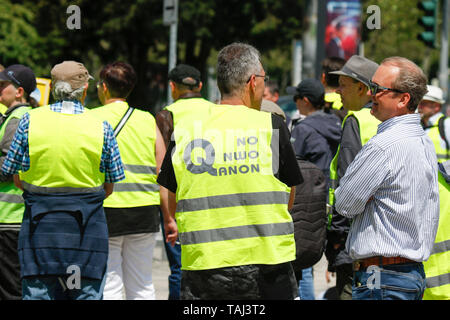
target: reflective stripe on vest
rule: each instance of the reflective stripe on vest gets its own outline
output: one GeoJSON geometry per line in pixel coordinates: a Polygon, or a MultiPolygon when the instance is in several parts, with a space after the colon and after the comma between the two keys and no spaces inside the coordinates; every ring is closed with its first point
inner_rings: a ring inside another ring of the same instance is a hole
{"type": "Polygon", "coordinates": [[[440,216],[438,228],[434,244],[431,255],[428,260],[423,263],[426,276],[426,287],[423,299],[426,300],[450,300],[450,184],[447,183],[441,173],[439,173],[440,216]]]}
{"type": "MultiPolygon", "coordinates": [[[[21,223],[23,218],[24,208],[24,201],[22,197],[22,190],[21,190],[15,186],[13,181],[7,181],[5,182],[0,182],[0,223],[14,224],[21,223]]],[[[25,113],[32,109],[28,106],[16,107],[8,117],[2,124],[0,130],[0,141],[3,140],[6,128],[8,124],[11,119],[21,119],[25,113]]]]}
{"type": "MultiPolygon", "coordinates": [[[[119,182],[114,184],[114,191],[104,202],[104,207],[117,208],[129,208],[160,204],[159,186],[156,182],[157,177],[155,148],[156,140],[156,123],[154,118],[149,112],[145,112],[141,110],[135,109],[116,138],[119,148],[124,168],[125,179],[119,182]]],[[[129,108],[128,103],[121,101],[117,101],[101,107],[93,109],[90,112],[103,120],[107,120],[111,125],[115,129],[129,108]]]]}
{"type": "Polygon", "coordinates": [[[181,103],[177,103],[166,108],[173,113],[176,148],[172,156],[172,161],[178,185],[176,194],[177,198],[177,209],[176,216],[182,248],[182,270],[200,270],[250,264],[278,264],[295,259],[295,245],[292,219],[287,209],[290,189],[276,178],[273,173],[271,144],[278,142],[272,133],[271,115],[241,106],[214,105],[201,99],[182,99],[181,103]]]}
{"type": "Polygon", "coordinates": [[[448,149],[442,147],[442,143],[444,143],[439,130],[438,124],[440,119],[446,116],[442,115],[439,119],[437,119],[436,123],[427,130],[427,133],[434,145],[438,162],[443,162],[449,160],[450,160],[450,150],[446,150],[448,149]]]}
{"type": "Polygon", "coordinates": [[[105,174],[100,172],[100,163],[103,147],[104,134],[103,121],[91,116],[88,111],[81,114],[65,114],[52,111],[49,106],[30,110],[29,136],[28,137],[29,145],[30,169],[19,174],[23,183],[24,189],[34,192],[43,193],[56,193],[95,192],[102,189],[105,178],[105,174]]]}
{"type": "MultiPolygon", "coordinates": [[[[342,122],[342,127],[343,129],[348,116],[354,116],[358,123],[359,130],[361,142],[363,146],[377,133],[378,126],[381,122],[371,115],[369,108],[364,108],[358,111],[349,111],[348,113],[342,122]]],[[[328,201],[328,208],[332,207],[335,203],[335,198],[334,194],[338,186],[338,162],[340,150],[340,144],[336,153],[330,164],[330,183],[328,201]]],[[[331,225],[332,216],[332,212],[330,209],[328,217],[328,227],[332,226],[331,225]]]]}

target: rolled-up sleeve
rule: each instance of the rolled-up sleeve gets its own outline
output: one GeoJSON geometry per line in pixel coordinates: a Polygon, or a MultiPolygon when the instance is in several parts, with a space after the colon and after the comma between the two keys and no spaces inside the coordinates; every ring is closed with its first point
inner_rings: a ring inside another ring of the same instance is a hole
{"type": "Polygon", "coordinates": [[[346,217],[351,218],[363,212],[367,204],[382,185],[389,173],[388,161],[383,150],[375,145],[368,143],[363,148],[357,155],[348,168],[344,176],[340,181],[339,186],[336,190],[335,194],[336,200],[335,208],[338,213],[346,217]]]}

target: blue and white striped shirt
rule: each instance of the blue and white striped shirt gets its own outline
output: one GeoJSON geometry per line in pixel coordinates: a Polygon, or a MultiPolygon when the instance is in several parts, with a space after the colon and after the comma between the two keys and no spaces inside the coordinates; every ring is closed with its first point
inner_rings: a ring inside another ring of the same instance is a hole
{"type": "Polygon", "coordinates": [[[420,114],[409,114],[388,119],[379,125],[377,134],[362,149],[348,168],[336,191],[336,209],[342,215],[353,219],[345,247],[353,260],[376,256],[392,257],[401,256],[418,262],[427,260],[430,255],[437,230],[439,215],[438,166],[433,144],[420,126],[420,114]]]}

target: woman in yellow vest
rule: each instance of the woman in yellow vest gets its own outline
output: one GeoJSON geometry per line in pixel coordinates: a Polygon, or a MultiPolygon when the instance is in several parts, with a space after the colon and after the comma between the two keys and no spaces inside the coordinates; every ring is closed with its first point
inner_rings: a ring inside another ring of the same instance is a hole
{"type": "Polygon", "coordinates": [[[107,277],[104,292],[104,300],[119,300],[125,298],[129,300],[139,299],[150,300],[155,300],[155,291],[152,279],[152,267],[153,251],[160,222],[159,210],[160,200],[159,186],[156,182],[157,173],[165,153],[164,143],[154,118],[150,113],[130,107],[126,101],[136,82],[136,74],[131,65],[123,62],[115,62],[104,67],[100,73],[100,80],[98,84],[98,96],[103,106],[92,110],[91,113],[109,122],[114,129],[122,160],[124,164],[125,179],[115,185],[114,193],[104,203],[109,233],[109,252],[107,277]]]}

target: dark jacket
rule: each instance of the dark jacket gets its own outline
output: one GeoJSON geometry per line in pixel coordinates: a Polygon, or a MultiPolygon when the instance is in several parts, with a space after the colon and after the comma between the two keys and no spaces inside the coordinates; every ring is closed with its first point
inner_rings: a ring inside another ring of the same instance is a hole
{"type": "Polygon", "coordinates": [[[322,111],[317,111],[307,117],[296,125],[292,130],[291,135],[291,139],[297,158],[303,159],[313,163],[322,170],[328,181],[330,164],[337,150],[341,136],[341,123],[339,118],[333,114],[329,114],[322,111]]]}
{"type": "Polygon", "coordinates": [[[25,191],[23,195],[25,202],[25,211],[21,229],[19,235],[19,242],[18,249],[21,268],[21,276],[54,275],[67,275],[67,268],[72,265],[76,265],[80,268],[81,276],[94,279],[101,279],[106,269],[108,254],[108,231],[103,206],[103,201],[105,197],[105,192],[77,194],[39,194],[25,191]]]}

